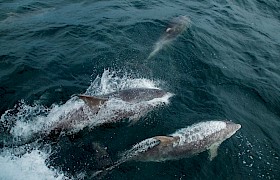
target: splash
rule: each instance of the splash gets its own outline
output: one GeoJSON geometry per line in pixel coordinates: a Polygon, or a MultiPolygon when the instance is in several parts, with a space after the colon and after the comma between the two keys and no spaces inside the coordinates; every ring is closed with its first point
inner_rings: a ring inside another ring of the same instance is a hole
{"type": "MultiPolygon", "coordinates": [[[[79,108],[85,104],[81,101],[77,101],[76,98],[72,98],[62,105],[53,105],[49,108],[37,104],[31,105],[26,104],[23,100],[20,105],[20,106],[16,108],[18,113],[12,114],[11,111],[6,111],[1,117],[1,123],[9,122],[13,121],[13,126],[7,128],[7,129],[12,137],[12,144],[19,144],[28,142],[33,139],[38,138],[38,135],[47,134],[51,131],[53,126],[58,123],[61,119],[71,112],[79,108]]],[[[6,123],[6,126],[11,125],[6,123]]]]}
{"type": "Polygon", "coordinates": [[[119,72],[115,71],[110,71],[109,69],[105,69],[101,77],[97,76],[86,91],[85,94],[88,95],[98,95],[110,93],[116,91],[133,88],[150,88],[159,89],[158,86],[159,86],[161,82],[159,81],[150,80],[145,78],[133,78],[133,75],[126,73],[119,72]]]}

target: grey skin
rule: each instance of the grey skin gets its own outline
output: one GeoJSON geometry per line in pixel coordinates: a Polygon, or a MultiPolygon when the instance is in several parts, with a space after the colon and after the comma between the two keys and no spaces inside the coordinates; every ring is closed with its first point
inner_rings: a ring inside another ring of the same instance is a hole
{"type": "MultiPolygon", "coordinates": [[[[131,89],[127,89],[118,91],[103,95],[98,96],[78,95],[79,99],[80,98],[86,103],[87,107],[83,106],[76,110],[70,113],[63,117],[59,123],[55,125],[52,129],[59,132],[63,130],[67,131],[72,129],[76,124],[84,122],[89,121],[89,119],[87,115],[87,111],[92,111],[90,112],[94,114],[98,113],[100,106],[105,103],[112,98],[117,98],[130,103],[137,103],[152,100],[156,98],[160,98],[167,94],[165,91],[159,89],[143,88],[135,88],[131,89]]],[[[109,123],[116,122],[122,119],[132,116],[138,112],[124,110],[124,111],[118,110],[120,111],[115,112],[115,116],[110,119],[107,119],[105,123],[109,123]]],[[[152,107],[147,106],[143,107],[143,111],[150,110],[152,107]]]]}
{"type": "Polygon", "coordinates": [[[103,170],[98,171],[94,173],[92,177],[96,176],[105,171],[109,171],[123,163],[129,161],[160,162],[168,160],[173,160],[190,157],[198,154],[207,150],[209,150],[209,159],[211,160],[217,156],[217,151],[220,144],[224,141],[229,138],[237,132],[242,126],[229,121],[207,121],[205,122],[201,122],[180,130],[168,136],[157,136],[144,140],[139,143],[135,145],[129,150],[123,153],[120,159],[113,165],[103,170]]]}

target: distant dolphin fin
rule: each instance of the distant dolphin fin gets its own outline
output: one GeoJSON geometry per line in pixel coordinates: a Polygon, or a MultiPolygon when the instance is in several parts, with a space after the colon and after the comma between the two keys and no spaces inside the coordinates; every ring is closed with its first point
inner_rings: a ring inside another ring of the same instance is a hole
{"type": "Polygon", "coordinates": [[[99,106],[105,103],[108,99],[109,98],[103,98],[94,96],[82,95],[76,95],[81,99],[90,107],[94,109],[98,106],[99,106]]]}
{"type": "Polygon", "coordinates": [[[222,143],[219,142],[217,143],[212,144],[209,148],[209,160],[211,161],[217,156],[218,152],[219,145],[222,143]]]}

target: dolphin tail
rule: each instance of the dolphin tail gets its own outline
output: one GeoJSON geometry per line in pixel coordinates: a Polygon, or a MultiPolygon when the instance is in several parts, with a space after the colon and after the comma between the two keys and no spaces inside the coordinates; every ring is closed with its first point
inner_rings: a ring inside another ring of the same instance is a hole
{"type": "Polygon", "coordinates": [[[103,98],[94,96],[82,95],[76,95],[81,99],[90,107],[94,109],[95,108],[105,103],[108,99],[109,98],[103,98]]]}

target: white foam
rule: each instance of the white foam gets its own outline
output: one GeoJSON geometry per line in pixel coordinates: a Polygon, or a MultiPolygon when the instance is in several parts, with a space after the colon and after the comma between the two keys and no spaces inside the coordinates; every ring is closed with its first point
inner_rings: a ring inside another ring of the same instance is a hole
{"type": "Polygon", "coordinates": [[[177,130],[175,133],[171,134],[171,136],[176,137],[176,136],[180,138],[179,142],[175,144],[173,146],[180,145],[178,146],[183,145],[187,143],[191,143],[192,142],[201,140],[208,136],[209,136],[226,128],[226,123],[222,121],[208,121],[206,122],[201,122],[188,127],[177,130]]]}
{"type": "Polygon", "coordinates": [[[49,155],[46,153],[39,150],[32,150],[32,151],[21,156],[16,156],[14,155],[9,151],[2,152],[0,155],[0,179],[19,180],[24,179],[35,180],[46,179],[51,180],[70,179],[63,174],[52,168],[49,168],[46,162],[46,158],[47,159],[49,155]]]}

